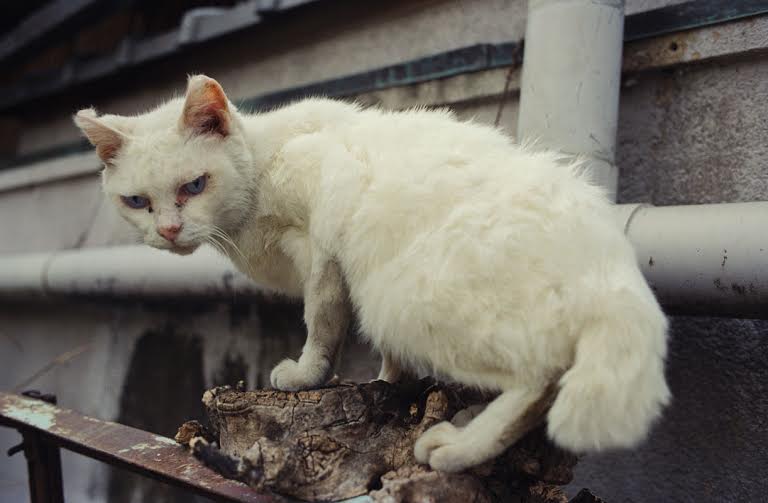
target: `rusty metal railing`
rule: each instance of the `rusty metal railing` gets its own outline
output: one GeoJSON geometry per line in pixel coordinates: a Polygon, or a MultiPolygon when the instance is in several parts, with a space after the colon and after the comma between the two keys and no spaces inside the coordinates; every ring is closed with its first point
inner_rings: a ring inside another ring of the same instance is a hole
{"type": "Polygon", "coordinates": [[[74,411],[58,407],[53,396],[30,392],[25,396],[0,392],[0,426],[14,428],[22,435],[23,443],[8,450],[9,456],[24,450],[28,464],[31,503],[64,503],[60,452],[61,448],[158,480],[219,501],[263,503],[276,503],[278,499],[257,492],[242,483],[227,479],[203,465],[184,448],[171,439],[127,426],[82,415],[74,411]]]}

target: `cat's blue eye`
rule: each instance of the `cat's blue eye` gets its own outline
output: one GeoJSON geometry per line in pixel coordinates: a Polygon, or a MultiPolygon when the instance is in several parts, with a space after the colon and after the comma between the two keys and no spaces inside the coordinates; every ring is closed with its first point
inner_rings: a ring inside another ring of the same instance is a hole
{"type": "Polygon", "coordinates": [[[183,185],[182,187],[184,192],[191,195],[196,195],[202,192],[206,185],[207,175],[202,175],[194,180],[183,185]]]}
{"type": "Polygon", "coordinates": [[[150,203],[149,199],[145,197],[134,195],[130,196],[120,196],[124,204],[131,208],[136,209],[142,209],[148,207],[150,203]]]}

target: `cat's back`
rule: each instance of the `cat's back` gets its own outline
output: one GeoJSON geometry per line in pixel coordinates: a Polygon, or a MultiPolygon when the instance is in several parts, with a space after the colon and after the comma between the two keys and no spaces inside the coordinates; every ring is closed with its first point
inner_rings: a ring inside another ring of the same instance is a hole
{"type": "Polygon", "coordinates": [[[574,165],[557,154],[532,150],[515,143],[502,130],[474,122],[460,120],[450,111],[419,109],[392,112],[329,100],[309,100],[284,111],[295,116],[293,130],[302,129],[285,147],[282,153],[284,169],[276,173],[275,178],[292,173],[291,187],[307,187],[312,194],[314,226],[331,248],[353,249],[360,253],[359,260],[372,264],[386,262],[428,235],[456,243],[468,237],[479,242],[498,242],[497,253],[510,254],[510,247],[535,247],[545,239],[561,240],[565,230],[579,228],[595,214],[604,212],[608,204],[599,189],[590,184],[574,165]],[[504,236],[518,236],[511,242],[504,236]]]}
{"type": "MultiPolygon", "coordinates": [[[[529,174],[524,173],[532,162],[542,165],[539,175],[544,174],[551,163],[548,156],[537,156],[513,142],[510,136],[500,129],[470,120],[461,120],[449,109],[428,109],[422,107],[399,111],[389,111],[374,107],[365,108],[357,104],[324,98],[311,98],[296,103],[273,113],[284,126],[276,131],[277,136],[284,136],[281,154],[290,156],[293,163],[299,158],[306,159],[306,164],[321,163],[341,148],[358,163],[357,169],[372,181],[384,184],[394,182],[398,184],[414,186],[427,182],[440,184],[455,181],[458,187],[465,184],[462,176],[472,176],[476,182],[482,179],[493,179],[499,176],[530,178],[529,174]],[[502,165],[505,172],[495,172],[502,165]]],[[[340,166],[338,170],[348,170],[349,166],[340,166]]],[[[335,166],[326,164],[326,168],[332,171],[335,166]]]]}
{"type": "Polygon", "coordinates": [[[410,189],[416,190],[423,196],[430,192],[434,197],[454,197],[465,200],[474,196],[485,197],[487,191],[497,194],[501,191],[549,191],[564,186],[576,198],[581,192],[590,199],[594,194],[577,169],[566,167],[573,164],[557,153],[541,151],[516,143],[504,130],[470,120],[463,120],[447,109],[432,110],[423,108],[392,112],[373,109],[357,110],[346,123],[336,126],[335,137],[356,157],[374,189],[403,191],[403,197],[408,197],[410,189]]]}
{"type": "Polygon", "coordinates": [[[503,130],[472,121],[460,120],[451,111],[419,109],[391,112],[370,109],[358,111],[354,120],[339,130],[339,138],[357,159],[358,168],[366,179],[364,197],[358,202],[374,211],[398,208],[397,213],[410,215],[414,226],[434,227],[462,207],[470,211],[484,211],[490,219],[504,214],[513,219],[516,207],[525,207],[521,215],[556,209],[566,212],[568,206],[602,206],[605,200],[599,189],[592,185],[574,162],[557,153],[542,151],[517,144],[503,130]]]}
{"type": "MultiPolygon", "coordinates": [[[[398,112],[358,111],[354,121],[339,129],[340,141],[356,159],[354,167],[330,165],[329,170],[343,170],[344,174],[328,174],[327,210],[318,220],[335,222],[340,246],[353,262],[367,265],[353,268],[361,271],[377,264],[395,263],[396,257],[421,257],[414,267],[423,267],[422,262],[445,264],[450,262],[447,257],[433,256],[444,252],[464,257],[462,264],[504,263],[511,256],[521,257],[517,265],[522,268],[533,267],[543,253],[532,255],[526,250],[546,250],[554,256],[543,261],[553,264],[560,264],[590,250],[588,245],[565,257],[560,251],[590,227],[595,220],[606,221],[607,201],[599,189],[590,183],[574,163],[555,153],[536,151],[516,144],[500,130],[480,124],[459,120],[449,112],[420,110],[398,112]]],[[[412,263],[404,259],[397,270],[406,270],[412,263]]]]}
{"type": "Polygon", "coordinates": [[[431,166],[446,163],[467,163],[470,169],[469,160],[478,160],[487,154],[508,152],[514,148],[510,138],[499,129],[469,120],[460,120],[451,110],[418,108],[400,111],[388,111],[373,108],[357,111],[355,122],[345,128],[344,135],[350,143],[361,146],[383,161],[402,166],[404,171],[422,170],[428,171],[431,166]]]}

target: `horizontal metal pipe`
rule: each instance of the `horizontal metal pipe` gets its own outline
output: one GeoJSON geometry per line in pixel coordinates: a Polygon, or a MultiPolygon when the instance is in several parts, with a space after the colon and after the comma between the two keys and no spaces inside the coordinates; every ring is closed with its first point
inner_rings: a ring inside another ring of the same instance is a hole
{"type": "MultiPolygon", "coordinates": [[[[665,309],[670,313],[768,319],[768,202],[656,207],[636,204],[616,206],[617,224],[622,228],[635,248],[640,267],[665,309]]],[[[115,299],[215,298],[221,300],[230,300],[263,294],[265,290],[236,270],[229,261],[210,248],[204,247],[188,257],[180,257],[144,246],[120,246],[35,254],[0,256],[0,300],[72,297],[115,299]]]]}
{"type": "Polygon", "coordinates": [[[5,256],[0,256],[0,299],[13,299],[55,297],[137,298],[142,299],[180,297],[210,297],[225,298],[235,295],[254,295],[265,291],[241,273],[226,259],[210,248],[203,247],[192,255],[181,257],[145,246],[136,245],[5,256]]]}
{"type": "Polygon", "coordinates": [[[635,249],[641,269],[662,305],[669,313],[768,319],[768,202],[741,203],[657,207],[642,205],[624,205],[617,207],[617,218],[635,249]]]}

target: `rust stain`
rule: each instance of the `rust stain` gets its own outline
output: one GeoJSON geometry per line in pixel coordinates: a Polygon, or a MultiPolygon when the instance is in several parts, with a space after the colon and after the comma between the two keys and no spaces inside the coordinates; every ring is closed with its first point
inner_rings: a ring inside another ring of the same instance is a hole
{"type": "MultiPolygon", "coordinates": [[[[622,66],[622,72],[640,71],[651,68],[661,68],[671,66],[691,60],[691,56],[688,52],[691,44],[696,42],[696,36],[689,33],[676,33],[676,34],[664,36],[647,40],[642,40],[628,43],[625,47],[625,55],[622,66]]],[[[703,57],[698,53],[698,58],[703,57]]]]}

